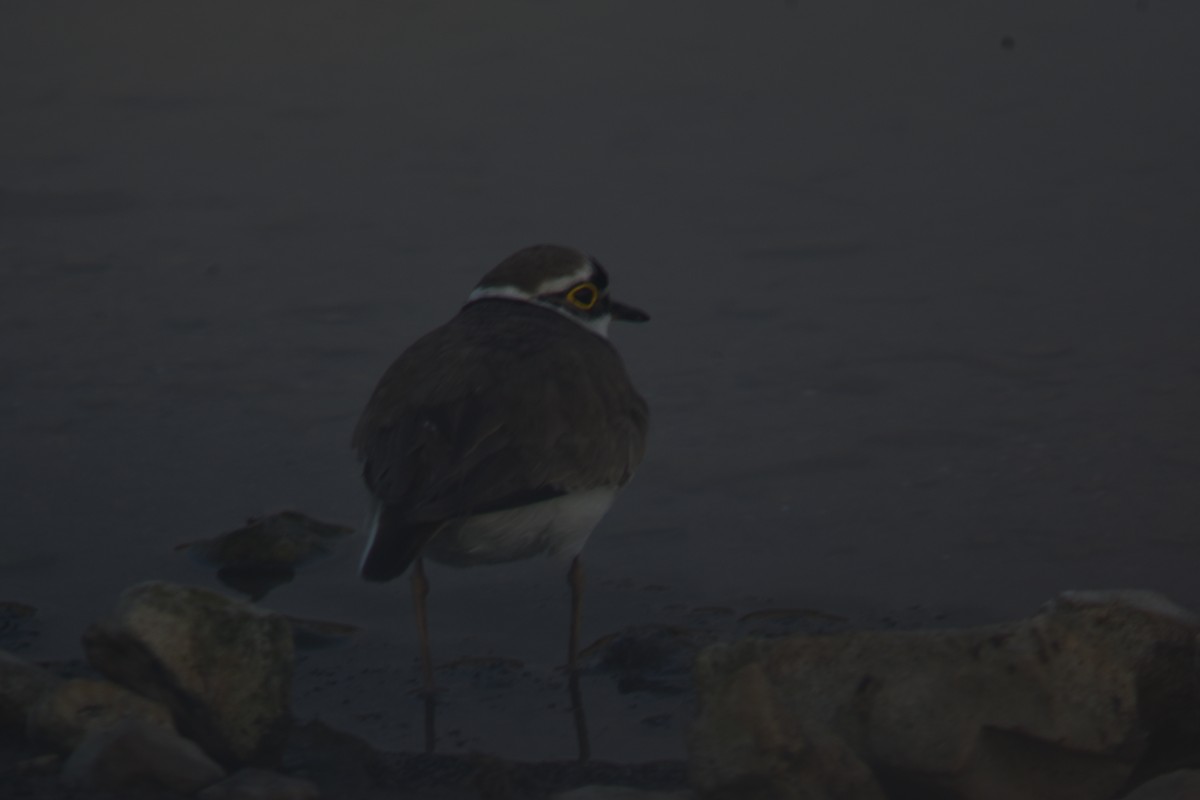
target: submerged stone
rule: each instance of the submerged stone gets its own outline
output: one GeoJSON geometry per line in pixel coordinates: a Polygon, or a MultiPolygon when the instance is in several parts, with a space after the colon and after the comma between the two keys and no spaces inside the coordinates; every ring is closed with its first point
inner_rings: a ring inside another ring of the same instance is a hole
{"type": "Polygon", "coordinates": [[[275,588],[294,579],[296,567],[330,554],[338,541],[354,532],[350,527],[320,521],[296,511],[284,511],[271,515],[249,519],[245,526],[212,538],[180,544],[176,549],[186,549],[198,562],[218,568],[217,577],[225,585],[248,596],[251,600],[257,602],[275,588]]]}
{"type": "Polygon", "coordinates": [[[180,545],[202,562],[213,566],[237,569],[294,568],[331,552],[337,541],[353,533],[353,528],[317,520],[299,512],[285,511],[267,516],[249,519],[245,526],[212,538],[180,545]]]}
{"type": "Polygon", "coordinates": [[[692,664],[698,652],[715,639],[715,634],[694,628],[654,624],[628,627],[600,638],[580,653],[580,661],[588,671],[611,675],[621,693],[645,692],[655,694],[680,694],[690,690],[692,664]]]}

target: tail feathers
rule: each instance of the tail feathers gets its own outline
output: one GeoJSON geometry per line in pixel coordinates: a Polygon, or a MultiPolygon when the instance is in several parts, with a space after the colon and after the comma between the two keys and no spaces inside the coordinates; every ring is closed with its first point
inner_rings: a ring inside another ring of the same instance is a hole
{"type": "Polygon", "coordinates": [[[368,581],[388,581],[401,575],[416,558],[432,536],[443,526],[445,522],[406,524],[402,514],[396,509],[376,500],[373,504],[367,525],[368,540],[360,565],[360,575],[368,581]]]}

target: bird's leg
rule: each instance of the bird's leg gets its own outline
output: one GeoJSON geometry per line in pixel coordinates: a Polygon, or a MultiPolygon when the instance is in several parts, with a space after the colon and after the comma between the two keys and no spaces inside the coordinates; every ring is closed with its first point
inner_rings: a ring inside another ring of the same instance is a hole
{"type": "Polygon", "coordinates": [[[419,642],[423,683],[425,748],[427,753],[434,752],[435,736],[435,697],[432,660],[426,612],[426,600],[429,590],[429,583],[424,571],[422,559],[418,557],[414,563],[411,579],[411,585],[419,642]]]}
{"type": "Polygon", "coordinates": [[[429,695],[434,692],[433,669],[426,611],[426,601],[429,591],[429,583],[424,571],[422,558],[418,557],[414,562],[411,579],[414,608],[419,639],[420,655],[422,663],[423,689],[429,695]]]}
{"type": "Polygon", "coordinates": [[[571,612],[567,663],[569,695],[576,729],[579,761],[586,762],[590,756],[590,747],[586,721],[579,682],[578,660],[578,638],[581,619],[584,578],[580,559],[577,555],[572,561],[568,574],[568,581],[571,591],[571,612]]]}

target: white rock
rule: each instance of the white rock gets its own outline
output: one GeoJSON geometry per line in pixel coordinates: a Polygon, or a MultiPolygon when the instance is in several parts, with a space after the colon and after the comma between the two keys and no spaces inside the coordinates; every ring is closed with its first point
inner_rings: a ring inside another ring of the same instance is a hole
{"type": "Polygon", "coordinates": [[[194,743],[160,727],[137,720],[126,720],[109,727],[91,732],[69,758],[63,768],[62,779],[68,786],[88,789],[119,790],[142,788],[191,794],[221,779],[226,773],[194,743]]]}

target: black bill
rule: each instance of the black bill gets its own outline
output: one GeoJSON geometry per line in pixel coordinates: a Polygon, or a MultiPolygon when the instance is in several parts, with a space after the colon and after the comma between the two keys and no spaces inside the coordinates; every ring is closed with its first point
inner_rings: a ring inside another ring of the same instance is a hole
{"type": "Polygon", "coordinates": [[[614,320],[619,320],[631,322],[644,322],[649,320],[650,316],[644,311],[628,305],[614,301],[610,301],[610,311],[614,320]]]}

